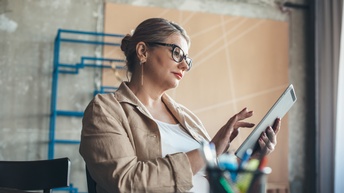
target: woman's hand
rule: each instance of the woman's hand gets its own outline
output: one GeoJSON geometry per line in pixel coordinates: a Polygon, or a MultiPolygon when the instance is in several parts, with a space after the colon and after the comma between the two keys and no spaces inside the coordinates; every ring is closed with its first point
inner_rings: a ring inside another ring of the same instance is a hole
{"type": "Polygon", "coordinates": [[[257,153],[261,155],[266,155],[272,152],[277,144],[277,139],[276,137],[278,132],[279,132],[281,124],[281,119],[279,118],[277,118],[274,123],[273,127],[269,126],[261,135],[262,136],[258,139],[258,143],[260,148],[257,152],[254,153],[257,153]]]}
{"type": "Polygon", "coordinates": [[[240,122],[243,120],[252,116],[253,115],[253,111],[247,111],[247,108],[244,108],[243,110],[236,114],[228,120],[228,122],[219,130],[211,141],[211,142],[215,144],[217,156],[220,155],[225,152],[228,148],[230,143],[239,133],[239,128],[242,127],[252,128],[255,124],[246,122],[240,122]]]}

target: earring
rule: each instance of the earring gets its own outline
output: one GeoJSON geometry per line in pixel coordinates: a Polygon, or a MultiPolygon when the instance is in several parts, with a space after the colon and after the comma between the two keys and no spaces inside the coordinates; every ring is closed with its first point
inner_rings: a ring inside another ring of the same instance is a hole
{"type": "Polygon", "coordinates": [[[145,62],[146,61],[141,60],[140,62],[141,70],[141,86],[143,86],[144,73],[143,66],[145,62]]]}

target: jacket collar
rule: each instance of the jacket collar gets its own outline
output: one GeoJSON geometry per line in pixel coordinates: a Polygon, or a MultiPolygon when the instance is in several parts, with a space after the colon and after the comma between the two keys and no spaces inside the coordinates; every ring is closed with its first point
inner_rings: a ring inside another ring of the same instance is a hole
{"type": "MultiPolygon", "coordinates": [[[[141,102],[136,96],[130,89],[127,85],[128,82],[122,82],[115,94],[116,99],[121,103],[128,103],[134,106],[144,106],[141,102]]],[[[165,93],[164,93],[162,97],[162,101],[164,102],[167,107],[173,114],[174,115],[179,115],[179,113],[173,111],[176,111],[176,109],[180,109],[180,105],[177,103],[169,96],[165,93]]]]}
{"type": "Polygon", "coordinates": [[[114,94],[117,100],[121,103],[128,103],[133,105],[136,106],[142,105],[140,101],[139,100],[129,88],[127,85],[128,82],[122,82],[119,87],[114,94]]]}
{"type": "MultiPolygon", "coordinates": [[[[130,104],[134,106],[142,113],[154,120],[154,119],[151,115],[146,108],[136,96],[130,89],[127,85],[128,82],[122,82],[118,89],[114,94],[117,100],[121,103],[126,103],[130,104]]],[[[178,121],[191,135],[195,139],[200,142],[201,140],[196,133],[192,132],[192,128],[190,131],[189,125],[185,119],[185,113],[182,107],[176,102],[168,95],[165,92],[162,97],[162,101],[164,102],[166,106],[178,121]]],[[[205,135],[204,137],[209,139],[209,137],[205,135]]]]}

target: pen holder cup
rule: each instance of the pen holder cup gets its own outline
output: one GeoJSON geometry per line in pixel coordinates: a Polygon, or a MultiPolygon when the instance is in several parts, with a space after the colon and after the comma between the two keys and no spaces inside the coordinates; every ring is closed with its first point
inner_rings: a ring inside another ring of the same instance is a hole
{"type": "Polygon", "coordinates": [[[210,193],[266,193],[266,185],[267,175],[271,173],[271,168],[267,167],[261,170],[252,171],[244,170],[235,171],[225,170],[218,168],[207,168],[208,178],[209,176],[210,189],[210,193]]]}

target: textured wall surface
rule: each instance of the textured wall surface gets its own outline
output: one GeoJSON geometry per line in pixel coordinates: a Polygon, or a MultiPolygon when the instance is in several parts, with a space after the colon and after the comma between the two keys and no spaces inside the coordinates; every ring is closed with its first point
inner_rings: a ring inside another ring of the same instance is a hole
{"type": "MultiPolygon", "coordinates": [[[[97,0],[61,0],[57,1],[49,0],[0,0],[0,139],[0,160],[30,160],[47,158],[52,74],[54,39],[59,28],[101,32],[103,25],[103,6],[105,1],[97,0]]],[[[305,91],[306,68],[304,32],[306,12],[302,10],[281,11],[274,0],[177,0],[171,1],[149,0],[112,0],[107,2],[122,3],[141,6],[152,6],[213,13],[244,16],[254,18],[265,18],[275,20],[289,21],[290,30],[290,65],[289,72],[290,82],[294,84],[298,97],[298,102],[289,115],[290,135],[289,175],[291,186],[291,192],[302,192],[305,175],[304,150],[306,113],[305,100],[305,91]]],[[[100,72],[96,69],[87,69],[77,75],[60,75],[57,102],[58,108],[79,111],[83,111],[92,96],[92,92],[99,83],[100,79],[100,72]]],[[[78,145],[57,145],[55,149],[55,157],[69,156],[72,161],[72,173],[71,182],[82,191],[86,191],[86,181],[84,171],[84,163],[78,152],[78,145]]],[[[58,117],[56,125],[56,138],[79,139],[81,124],[81,118],[74,118],[58,117]]],[[[65,62],[76,63],[82,54],[100,56],[101,50],[97,47],[76,47],[65,45],[60,60],[65,62]]],[[[292,2],[304,3],[301,0],[292,2]]]]}

